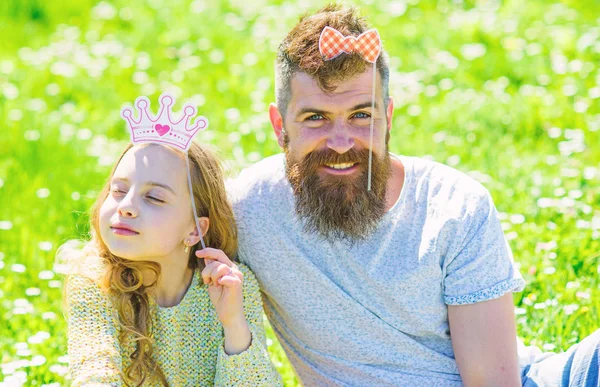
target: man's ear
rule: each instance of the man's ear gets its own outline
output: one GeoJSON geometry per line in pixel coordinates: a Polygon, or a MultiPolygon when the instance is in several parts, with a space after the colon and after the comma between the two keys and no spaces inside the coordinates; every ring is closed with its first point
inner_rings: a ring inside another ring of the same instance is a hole
{"type": "Polygon", "coordinates": [[[279,146],[283,149],[284,143],[284,136],[283,119],[281,114],[276,104],[272,102],[269,106],[269,116],[273,129],[278,141],[279,146]]]}
{"type": "Polygon", "coordinates": [[[392,127],[392,122],[394,106],[393,99],[392,97],[388,97],[388,104],[386,112],[387,124],[387,131],[390,132],[392,127]]]}

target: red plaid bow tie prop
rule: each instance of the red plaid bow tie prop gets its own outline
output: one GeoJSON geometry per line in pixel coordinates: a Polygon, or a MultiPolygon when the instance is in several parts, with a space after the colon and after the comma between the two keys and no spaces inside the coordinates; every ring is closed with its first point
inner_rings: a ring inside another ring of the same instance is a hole
{"type": "Polygon", "coordinates": [[[381,41],[378,33],[376,29],[372,29],[364,32],[357,37],[351,36],[344,37],[341,33],[333,28],[326,26],[321,34],[319,41],[319,49],[321,54],[325,60],[330,60],[338,56],[343,53],[358,53],[368,62],[373,63],[376,61],[381,51],[381,41]]]}

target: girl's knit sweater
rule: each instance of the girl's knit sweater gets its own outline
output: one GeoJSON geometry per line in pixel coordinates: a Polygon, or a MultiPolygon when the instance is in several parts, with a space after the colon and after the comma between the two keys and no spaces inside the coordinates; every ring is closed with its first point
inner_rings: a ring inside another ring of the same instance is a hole
{"type": "MultiPolygon", "coordinates": [[[[244,276],[243,289],[245,314],[252,336],[251,346],[242,353],[230,356],[225,353],[223,330],[204,284],[199,269],[195,272],[190,286],[181,302],[175,306],[167,308],[160,307],[151,299],[153,356],[161,368],[170,386],[279,386],[283,383],[268,357],[262,320],[263,313],[261,297],[257,281],[251,271],[244,265],[238,265],[244,276]]],[[[68,348],[73,386],[124,386],[122,372],[131,363],[130,356],[135,349],[135,344],[122,345],[120,341],[121,327],[110,296],[103,292],[93,280],[81,275],[71,275],[67,283],[68,328],[68,348]]],[[[151,386],[160,384],[155,380],[144,384],[151,386]]]]}

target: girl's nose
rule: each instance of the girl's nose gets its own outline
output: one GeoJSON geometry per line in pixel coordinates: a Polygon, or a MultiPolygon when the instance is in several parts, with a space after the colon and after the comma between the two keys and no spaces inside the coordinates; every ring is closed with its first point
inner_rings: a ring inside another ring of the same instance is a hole
{"type": "Polygon", "coordinates": [[[341,122],[336,122],[330,136],[327,141],[327,147],[335,151],[340,154],[342,154],[354,147],[355,143],[354,139],[350,132],[350,130],[346,124],[341,122]]]}
{"type": "Polygon", "coordinates": [[[134,205],[132,201],[132,196],[129,192],[119,204],[118,209],[119,215],[123,216],[124,217],[137,217],[138,215],[138,211],[134,205]]]}

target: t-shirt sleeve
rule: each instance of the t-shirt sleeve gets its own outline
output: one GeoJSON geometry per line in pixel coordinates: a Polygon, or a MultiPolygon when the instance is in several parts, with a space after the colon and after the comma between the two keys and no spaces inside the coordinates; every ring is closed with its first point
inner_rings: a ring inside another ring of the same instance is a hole
{"type": "Polygon", "coordinates": [[[445,272],[444,283],[444,302],[448,305],[456,305],[471,304],[498,298],[508,292],[515,292],[523,290],[525,283],[516,266],[513,257],[512,252],[503,232],[496,208],[488,191],[484,189],[482,193],[467,199],[467,208],[464,218],[459,224],[443,268],[445,272]]]}

